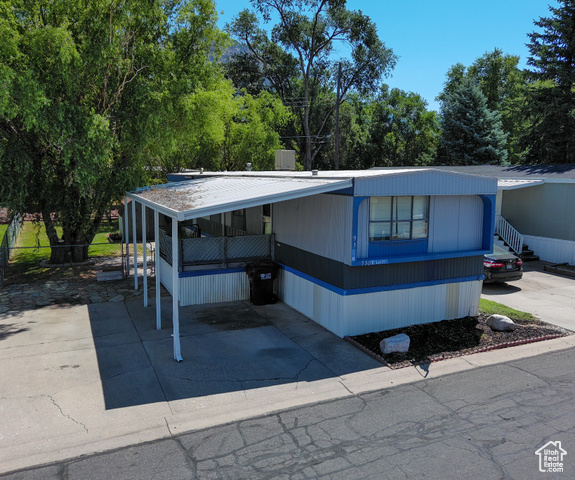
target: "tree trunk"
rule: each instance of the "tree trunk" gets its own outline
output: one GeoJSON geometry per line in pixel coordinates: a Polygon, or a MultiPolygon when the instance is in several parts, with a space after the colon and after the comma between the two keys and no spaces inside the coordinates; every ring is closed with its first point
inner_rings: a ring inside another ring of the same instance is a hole
{"type": "Polygon", "coordinates": [[[74,225],[75,229],[69,226],[65,226],[62,239],[59,238],[53,221],[49,212],[42,211],[42,216],[51,248],[50,264],[77,263],[86,261],[89,257],[89,246],[101,222],[101,212],[97,212],[94,218],[90,220],[92,224],[89,229],[89,234],[82,233],[81,228],[86,225],[82,222],[74,225]],[[80,232],[73,230],[80,229],[80,232]]]}
{"type": "Polygon", "coordinates": [[[63,245],[63,241],[59,238],[53,221],[50,212],[44,211],[42,213],[42,217],[45,227],[46,233],[50,243],[51,250],[49,263],[54,264],[69,263],[69,252],[63,245]]]}

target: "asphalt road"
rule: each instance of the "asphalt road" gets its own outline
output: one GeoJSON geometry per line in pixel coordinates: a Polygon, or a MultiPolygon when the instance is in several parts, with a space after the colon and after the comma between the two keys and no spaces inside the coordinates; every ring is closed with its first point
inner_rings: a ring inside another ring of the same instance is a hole
{"type": "Polygon", "coordinates": [[[575,348],[564,350],[445,376],[238,422],[157,441],[4,475],[3,479],[83,479],[235,479],[437,479],[558,479],[575,478],[575,348]],[[563,450],[563,472],[540,473],[537,450],[551,442],[560,442],[563,450]]]}

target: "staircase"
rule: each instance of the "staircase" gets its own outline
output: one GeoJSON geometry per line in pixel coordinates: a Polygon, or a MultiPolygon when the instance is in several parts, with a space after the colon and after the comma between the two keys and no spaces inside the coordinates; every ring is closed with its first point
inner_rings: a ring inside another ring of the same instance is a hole
{"type": "Polygon", "coordinates": [[[539,260],[539,256],[535,255],[533,251],[529,249],[528,245],[523,243],[523,236],[502,217],[498,216],[495,223],[495,230],[494,243],[518,255],[524,262],[539,260]]]}
{"type": "MultiPolygon", "coordinates": [[[[539,260],[539,256],[535,255],[533,250],[529,249],[529,245],[523,244],[521,253],[518,254],[521,259],[525,262],[531,261],[535,261],[539,260]]],[[[498,245],[507,250],[512,251],[508,244],[496,233],[494,236],[494,244],[498,245]]],[[[518,252],[512,252],[517,253],[518,252]]]]}

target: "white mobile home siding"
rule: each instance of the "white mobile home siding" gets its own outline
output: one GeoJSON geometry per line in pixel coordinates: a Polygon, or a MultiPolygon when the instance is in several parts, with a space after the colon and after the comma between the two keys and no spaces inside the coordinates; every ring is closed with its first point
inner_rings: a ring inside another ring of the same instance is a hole
{"type": "Polygon", "coordinates": [[[181,306],[226,302],[244,300],[249,300],[250,296],[250,289],[249,280],[245,272],[238,272],[215,274],[180,278],[180,302],[181,306]]]}
{"type": "Polygon", "coordinates": [[[353,295],[341,295],[288,271],[282,270],[279,281],[279,295],[286,304],[317,322],[340,337],[405,327],[411,325],[477,315],[482,285],[480,280],[410,288],[353,295]]]}
{"type": "Polygon", "coordinates": [[[562,240],[553,238],[525,235],[524,238],[524,243],[539,256],[541,260],[556,263],[568,263],[575,266],[575,241],[562,240]]]}
{"type": "Polygon", "coordinates": [[[304,279],[299,276],[285,270],[281,269],[279,274],[278,283],[279,296],[283,302],[337,335],[344,337],[346,328],[345,323],[345,315],[342,315],[345,297],[337,294],[314,283],[304,279]]]}
{"type": "Polygon", "coordinates": [[[370,200],[366,198],[360,205],[358,211],[358,245],[357,258],[367,258],[369,255],[369,230],[370,200]]]}
{"type": "Polygon", "coordinates": [[[429,233],[429,252],[433,253],[455,251],[479,250],[482,246],[483,214],[483,203],[480,196],[439,196],[431,197],[430,204],[429,233]]]}
{"type": "Polygon", "coordinates": [[[387,195],[391,196],[408,195],[478,195],[482,194],[497,195],[497,179],[434,170],[423,170],[421,171],[411,171],[407,173],[388,174],[377,177],[356,177],[354,195],[359,196],[376,196],[387,195]]]}
{"type": "Polygon", "coordinates": [[[273,209],[273,228],[277,241],[298,248],[335,260],[349,264],[351,260],[351,253],[352,209],[353,201],[352,197],[339,195],[322,194],[274,204],[273,209]]]}

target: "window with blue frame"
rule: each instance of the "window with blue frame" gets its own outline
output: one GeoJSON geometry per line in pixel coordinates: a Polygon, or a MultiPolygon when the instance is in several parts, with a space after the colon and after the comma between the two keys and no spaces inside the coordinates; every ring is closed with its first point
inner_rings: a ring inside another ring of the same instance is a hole
{"type": "Polygon", "coordinates": [[[428,237],[429,196],[396,196],[394,197],[370,197],[370,206],[369,237],[370,242],[402,241],[424,239],[428,237]]]}

